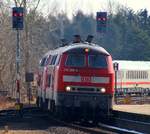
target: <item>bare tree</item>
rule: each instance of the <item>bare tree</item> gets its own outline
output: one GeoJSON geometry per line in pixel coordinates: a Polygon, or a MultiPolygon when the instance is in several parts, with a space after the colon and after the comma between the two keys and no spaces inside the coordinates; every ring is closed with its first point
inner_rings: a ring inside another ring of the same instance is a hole
{"type": "Polygon", "coordinates": [[[7,3],[1,2],[0,11],[1,15],[0,20],[0,38],[0,89],[3,90],[9,90],[11,93],[11,90],[14,85],[14,60],[15,56],[14,41],[13,31],[11,30],[11,26],[10,19],[11,21],[9,14],[9,5],[7,3]]]}
{"type": "MultiPolygon", "coordinates": [[[[53,47],[54,47],[54,44],[58,43],[58,41],[60,34],[56,34],[61,32],[59,25],[60,25],[60,18],[54,17],[56,16],[51,15],[47,18],[41,13],[37,10],[40,0],[35,0],[26,2],[26,0],[14,0],[13,2],[17,7],[21,6],[25,8],[25,25],[24,30],[20,31],[20,38],[21,60],[20,68],[21,76],[21,91],[22,93],[26,93],[26,88],[28,88],[26,85],[24,80],[25,76],[25,72],[31,71],[35,71],[36,66],[37,67],[39,59],[41,58],[44,53],[53,47]]],[[[5,89],[10,90],[10,93],[16,91],[15,87],[16,75],[16,66],[15,62],[16,58],[16,30],[12,30],[11,18],[10,13],[11,10],[10,5],[12,5],[12,1],[10,0],[6,0],[5,2],[1,2],[0,5],[0,12],[2,15],[2,17],[0,17],[0,50],[0,89],[5,89]]],[[[48,13],[51,14],[53,13],[48,13]]]]}

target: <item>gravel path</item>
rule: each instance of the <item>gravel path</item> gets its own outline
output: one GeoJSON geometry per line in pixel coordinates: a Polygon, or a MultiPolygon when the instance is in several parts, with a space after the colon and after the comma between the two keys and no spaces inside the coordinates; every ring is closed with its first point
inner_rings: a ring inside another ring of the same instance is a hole
{"type": "Polygon", "coordinates": [[[47,116],[38,117],[36,116],[34,117],[28,117],[20,118],[16,117],[8,118],[6,116],[6,120],[3,116],[3,118],[0,118],[0,134],[88,134],[90,133],[79,131],[81,130],[75,130],[77,129],[70,128],[53,120],[47,118],[47,116]]]}
{"type": "Polygon", "coordinates": [[[65,127],[50,127],[46,130],[7,130],[3,129],[5,130],[0,130],[0,134],[89,134],[91,133],[87,133],[77,130],[65,127]]]}

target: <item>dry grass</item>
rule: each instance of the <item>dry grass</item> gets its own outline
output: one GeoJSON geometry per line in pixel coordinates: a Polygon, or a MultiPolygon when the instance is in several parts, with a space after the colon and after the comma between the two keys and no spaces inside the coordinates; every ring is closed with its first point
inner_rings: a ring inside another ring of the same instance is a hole
{"type": "Polygon", "coordinates": [[[15,106],[15,102],[10,100],[6,97],[2,96],[0,96],[0,110],[8,109],[11,108],[15,106]]]}

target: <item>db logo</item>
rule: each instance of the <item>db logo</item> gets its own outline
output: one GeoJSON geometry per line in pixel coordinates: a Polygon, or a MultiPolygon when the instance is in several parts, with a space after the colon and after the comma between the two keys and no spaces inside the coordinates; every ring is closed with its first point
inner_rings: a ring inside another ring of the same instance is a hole
{"type": "Polygon", "coordinates": [[[91,77],[85,76],[83,77],[81,77],[81,82],[91,82],[91,77]]]}

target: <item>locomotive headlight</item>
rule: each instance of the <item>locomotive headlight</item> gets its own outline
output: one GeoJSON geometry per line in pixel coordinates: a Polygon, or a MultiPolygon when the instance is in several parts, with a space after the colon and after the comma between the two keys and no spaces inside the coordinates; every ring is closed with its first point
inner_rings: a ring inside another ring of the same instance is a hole
{"type": "Polygon", "coordinates": [[[101,93],[105,93],[106,91],[106,89],[105,88],[101,88],[100,91],[101,93]]]}
{"type": "Polygon", "coordinates": [[[66,91],[71,91],[71,87],[70,86],[66,86],[65,90],[66,88],[66,91]]]}

